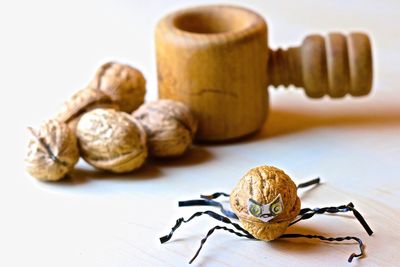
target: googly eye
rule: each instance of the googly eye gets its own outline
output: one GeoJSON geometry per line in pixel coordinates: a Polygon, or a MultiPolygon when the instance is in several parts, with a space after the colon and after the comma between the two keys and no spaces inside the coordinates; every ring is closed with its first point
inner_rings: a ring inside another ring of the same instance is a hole
{"type": "Polygon", "coordinates": [[[280,203],[276,203],[272,205],[270,210],[271,210],[272,213],[276,215],[281,213],[283,209],[282,210],[282,205],[280,203]]]}
{"type": "Polygon", "coordinates": [[[249,211],[253,216],[258,217],[261,215],[262,211],[262,210],[261,206],[255,205],[251,205],[249,209],[249,211]]]}

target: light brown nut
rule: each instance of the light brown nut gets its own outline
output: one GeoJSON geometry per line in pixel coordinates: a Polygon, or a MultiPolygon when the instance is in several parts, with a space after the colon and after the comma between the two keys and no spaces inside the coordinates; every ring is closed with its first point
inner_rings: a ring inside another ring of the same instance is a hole
{"type": "Polygon", "coordinates": [[[134,120],[132,116],[124,112],[118,111],[111,109],[95,109],[84,114],[79,121],[77,127],[77,135],[82,156],[88,163],[97,168],[107,170],[118,173],[128,172],[136,169],[143,165],[147,156],[146,137],[144,129],[134,120]]]}
{"type": "Polygon", "coordinates": [[[68,122],[84,112],[89,107],[95,105],[99,103],[112,103],[111,99],[104,93],[100,91],[90,88],[86,88],[80,90],[74,94],[71,98],[66,101],[62,109],[59,113],[56,118],[60,121],[68,123],[68,122]]]}
{"type": "Polygon", "coordinates": [[[79,159],[79,152],[75,135],[68,127],[65,123],[60,122],[56,120],[48,120],[36,131],[31,128],[32,137],[29,142],[27,155],[25,160],[26,162],[26,169],[31,175],[40,180],[47,181],[56,181],[62,179],[67,173],[71,171],[79,159]]]}
{"type": "Polygon", "coordinates": [[[143,126],[146,131],[148,138],[149,153],[153,156],[158,157],[174,157],[182,155],[192,143],[193,138],[197,128],[197,121],[187,106],[180,102],[172,100],[163,99],[147,103],[143,105],[132,114],[143,126]]]}
{"type": "Polygon", "coordinates": [[[133,111],[143,104],[146,91],[146,81],[143,75],[139,70],[128,65],[115,62],[110,62],[101,66],[98,70],[93,80],[90,82],[89,87],[102,91],[107,95],[119,106],[121,110],[129,113],[133,111]]]}
{"type": "Polygon", "coordinates": [[[86,88],[81,90],[76,93],[67,101],[65,103],[63,107],[56,117],[57,120],[67,123],[71,130],[74,132],[76,131],[76,126],[81,116],[85,113],[93,109],[98,108],[108,108],[119,109],[118,105],[112,102],[111,98],[101,91],[91,88],[86,88]]]}
{"type": "Polygon", "coordinates": [[[289,224],[299,214],[301,202],[297,195],[297,187],[288,175],[281,170],[277,168],[269,166],[261,166],[252,169],[243,176],[233,191],[230,197],[230,203],[233,210],[238,217],[245,229],[258,239],[270,241],[277,238],[285,232],[289,224]],[[269,222],[264,222],[248,213],[248,202],[250,198],[264,205],[269,203],[275,199],[280,193],[283,203],[283,211],[269,222]]]}

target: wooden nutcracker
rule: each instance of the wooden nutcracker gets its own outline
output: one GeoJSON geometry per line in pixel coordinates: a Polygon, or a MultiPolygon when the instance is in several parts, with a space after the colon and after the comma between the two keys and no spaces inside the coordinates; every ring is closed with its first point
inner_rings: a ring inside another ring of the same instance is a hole
{"type": "Polygon", "coordinates": [[[245,8],[232,6],[202,6],[178,11],[167,16],[160,21],[156,29],[156,43],[159,96],[184,102],[195,112],[199,120],[199,127],[196,138],[199,140],[214,141],[230,140],[247,135],[257,130],[263,125],[268,113],[268,86],[291,85],[304,88],[306,95],[312,98],[318,98],[327,95],[333,98],[338,98],[346,95],[357,96],[367,95],[371,91],[372,81],[372,61],[370,40],[365,33],[352,33],[347,36],[339,33],[332,33],[324,37],[317,35],[309,35],[303,41],[301,46],[274,50],[268,48],[268,29],[266,21],[259,15],[245,8]]]}

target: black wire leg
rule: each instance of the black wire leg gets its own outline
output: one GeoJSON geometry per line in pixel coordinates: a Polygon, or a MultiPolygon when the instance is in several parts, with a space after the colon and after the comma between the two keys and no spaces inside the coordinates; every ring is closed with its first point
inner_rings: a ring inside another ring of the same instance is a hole
{"type": "Polygon", "coordinates": [[[356,257],[360,257],[364,255],[364,246],[362,241],[360,238],[351,236],[332,238],[334,237],[326,237],[318,235],[312,235],[294,234],[285,234],[279,237],[282,238],[316,238],[321,240],[326,241],[332,242],[337,241],[339,242],[347,240],[354,240],[358,243],[360,251],[360,253],[356,254],[357,253],[352,253],[348,259],[348,262],[352,262],[353,258],[356,257]]]}
{"type": "Polygon", "coordinates": [[[303,183],[298,184],[297,187],[297,188],[301,189],[299,188],[303,188],[308,187],[312,185],[319,184],[320,182],[320,178],[318,177],[316,178],[311,180],[303,183]]]}
{"type": "Polygon", "coordinates": [[[213,234],[215,230],[224,230],[234,234],[240,237],[245,237],[253,239],[255,239],[254,237],[250,237],[245,234],[240,233],[224,226],[215,226],[209,230],[207,234],[201,241],[200,247],[198,249],[193,257],[189,262],[189,264],[194,263],[192,262],[196,259],[200,252],[203,246],[209,237],[213,234]]]}
{"type": "Polygon", "coordinates": [[[172,228],[169,234],[164,236],[160,238],[160,243],[164,243],[170,240],[172,237],[175,231],[180,227],[182,223],[186,223],[197,217],[204,215],[207,215],[215,219],[224,223],[232,225],[233,227],[242,232],[245,237],[253,239],[255,238],[248,232],[238,224],[233,222],[228,218],[212,211],[205,211],[203,212],[197,212],[192,215],[189,219],[185,220],[184,218],[179,218],[176,222],[176,223],[172,228]]]}
{"type": "Polygon", "coordinates": [[[222,204],[220,202],[212,200],[206,199],[194,199],[196,200],[179,201],[178,204],[179,207],[194,206],[208,206],[219,207],[221,212],[226,216],[233,219],[238,219],[237,215],[232,211],[224,208],[222,204]]]}
{"type": "Polygon", "coordinates": [[[299,217],[288,225],[290,226],[302,220],[304,220],[308,219],[312,217],[316,214],[332,213],[347,212],[352,211],[354,215],[369,235],[371,235],[374,233],[363,217],[354,207],[354,204],[350,202],[349,204],[336,207],[332,207],[316,208],[312,209],[308,208],[304,208],[300,210],[299,217]]]}
{"type": "Polygon", "coordinates": [[[200,197],[200,198],[212,200],[213,199],[215,199],[221,196],[229,197],[230,195],[226,193],[222,192],[217,192],[215,193],[214,193],[210,195],[205,195],[201,194],[200,197]]]}

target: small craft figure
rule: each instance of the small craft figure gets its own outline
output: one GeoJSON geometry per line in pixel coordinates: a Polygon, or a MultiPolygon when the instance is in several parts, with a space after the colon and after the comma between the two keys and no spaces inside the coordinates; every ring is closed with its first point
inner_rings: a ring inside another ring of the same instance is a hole
{"type": "Polygon", "coordinates": [[[302,188],[316,184],[320,182],[319,178],[310,181],[296,186],[289,176],[279,169],[271,166],[261,166],[252,169],[245,174],[234,189],[230,195],[222,192],[218,192],[211,195],[200,195],[201,199],[182,201],[179,202],[179,206],[212,206],[220,208],[223,215],[217,213],[209,210],[195,213],[186,220],[183,218],[179,218],[169,234],[160,238],[161,243],[167,242],[182,223],[186,223],[199,216],[206,215],[233,227],[234,229],[224,226],[216,226],[209,230],[207,234],[202,240],[199,248],[189,263],[191,263],[195,260],[207,239],[213,234],[215,230],[224,230],[234,234],[240,237],[269,241],[279,238],[308,238],[319,239],[325,241],[338,241],[353,240],[357,242],[359,246],[360,252],[351,254],[347,262],[352,262],[354,257],[360,257],[364,255],[364,246],[361,239],[353,236],[337,237],[326,237],[318,235],[293,234],[285,234],[286,229],[296,223],[303,220],[309,219],[316,214],[349,212],[351,211],[370,236],[373,232],[362,216],[354,207],[352,203],[335,207],[313,208],[301,208],[301,202],[297,194],[297,189],[302,188]],[[232,211],[223,207],[222,203],[213,200],[221,196],[229,197],[232,211]],[[241,224],[237,223],[231,220],[239,220],[241,224]]]}

